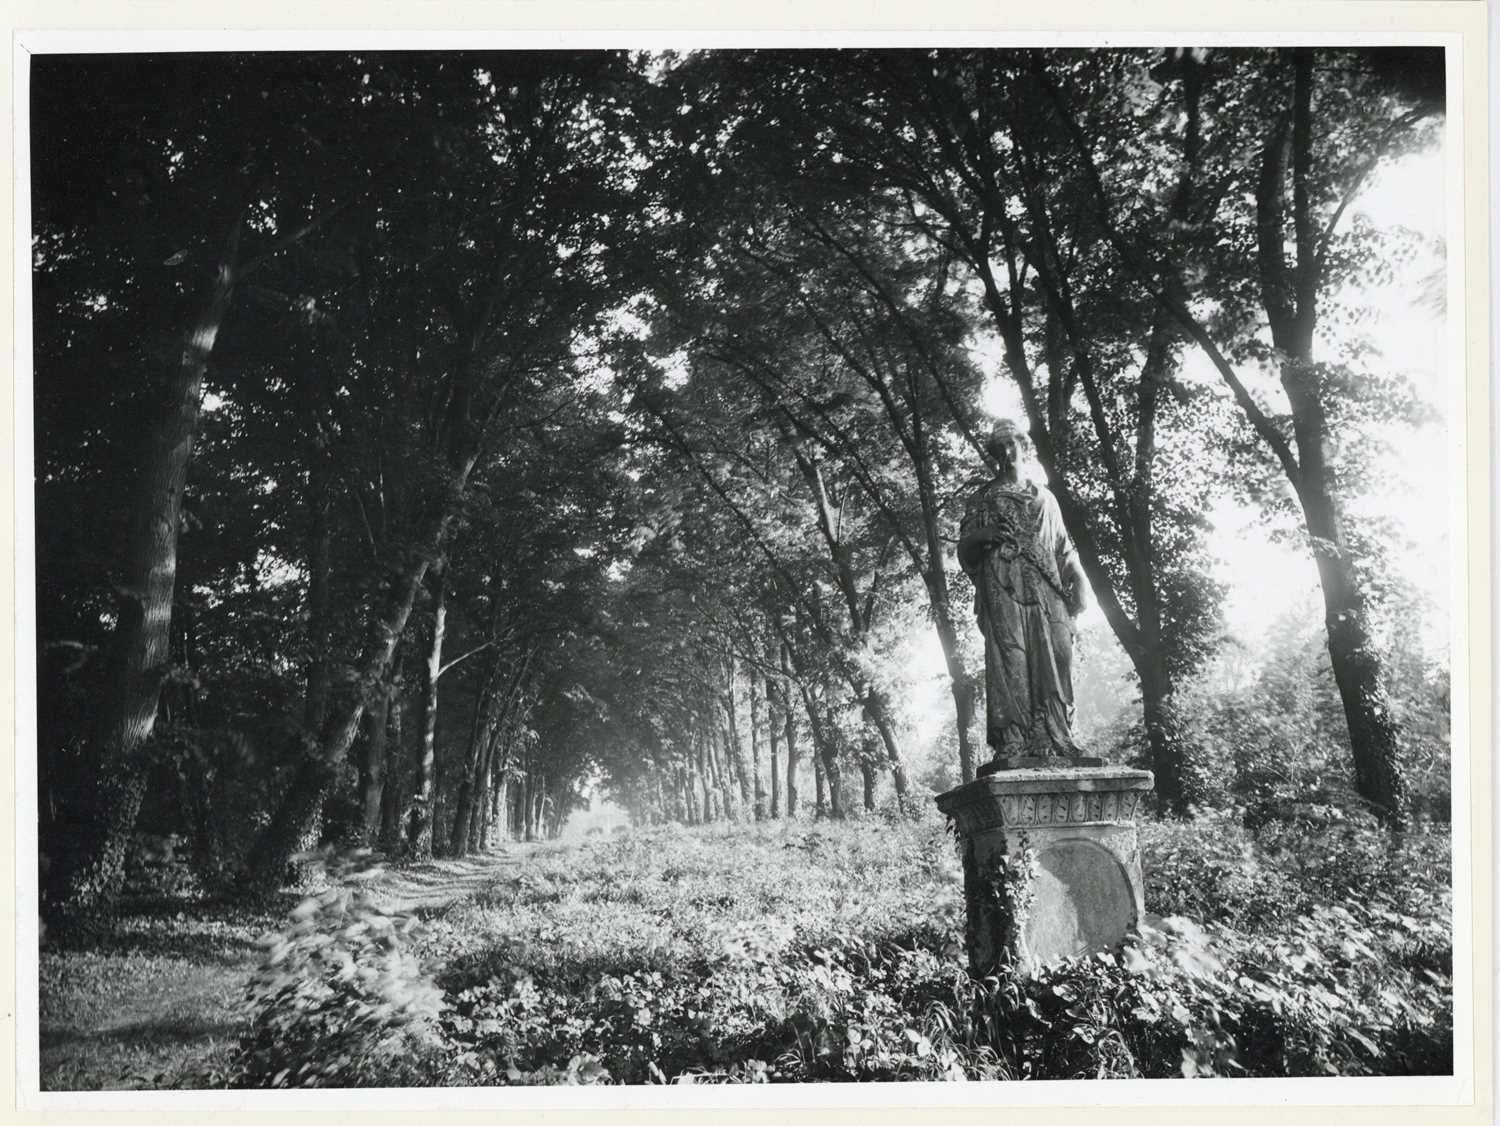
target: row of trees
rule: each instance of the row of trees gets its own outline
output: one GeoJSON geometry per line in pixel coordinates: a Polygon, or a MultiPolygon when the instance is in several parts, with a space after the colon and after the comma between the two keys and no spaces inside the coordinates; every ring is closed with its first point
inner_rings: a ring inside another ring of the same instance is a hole
{"type": "Polygon", "coordinates": [[[793,811],[801,746],[815,763],[816,806],[841,815],[845,768],[859,768],[867,805],[884,773],[902,805],[911,798],[899,642],[929,621],[945,656],[960,777],[986,755],[974,731],[980,677],[950,550],[963,495],[983,473],[985,350],[998,350],[1098,599],[1139,683],[1146,756],[1168,810],[1194,799],[1192,742],[1174,702],[1221,632],[1201,513],[1226,482],[1276,516],[1293,505],[1318,566],[1358,792],[1396,825],[1407,815],[1399,727],[1387,697],[1367,575],[1379,552],[1345,516],[1369,439],[1412,408],[1400,379],[1366,371],[1349,293],[1399,254],[1394,238],[1350,223],[1350,203],[1385,155],[1421,140],[1442,99],[1428,58],[1305,49],[1252,51],[950,51],[718,52],[650,58],[614,53],[38,57],[32,86],[42,832],[50,903],[61,918],[84,916],[118,892],[126,843],[141,816],[191,827],[203,871],[247,892],[275,888],[299,847],[334,832],[420,855],[477,848],[500,823],[553,831],[597,770],[642,820],[793,811]],[[1187,355],[1207,356],[1216,378],[1192,378],[1187,355]]]}

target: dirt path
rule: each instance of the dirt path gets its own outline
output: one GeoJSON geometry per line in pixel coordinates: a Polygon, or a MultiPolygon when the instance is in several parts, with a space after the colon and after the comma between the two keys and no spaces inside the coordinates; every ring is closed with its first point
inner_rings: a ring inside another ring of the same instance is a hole
{"type": "MultiPolygon", "coordinates": [[[[39,965],[40,1078],[42,1090],[120,1089],[152,1085],[187,1064],[223,1061],[237,1040],[244,1017],[239,1003],[260,957],[259,937],[280,922],[276,915],[251,915],[231,909],[211,909],[200,912],[148,912],[122,917],[115,932],[88,949],[43,949],[39,965]]],[[[426,862],[384,872],[374,884],[390,911],[431,917],[509,874],[536,845],[509,844],[504,851],[474,857],[426,862]]]]}
{"type": "Polygon", "coordinates": [[[457,859],[435,860],[388,871],[374,885],[388,902],[392,911],[428,914],[442,909],[475,893],[486,885],[504,877],[537,845],[514,842],[501,852],[457,859]]]}

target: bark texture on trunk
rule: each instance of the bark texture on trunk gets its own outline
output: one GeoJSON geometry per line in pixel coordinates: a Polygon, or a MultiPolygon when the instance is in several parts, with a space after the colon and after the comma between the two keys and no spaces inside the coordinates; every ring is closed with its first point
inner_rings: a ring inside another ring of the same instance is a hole
{"type": "Polygon", "coordinates": [[[1386,687],[1384,666],[1370,632],[1367,607],[1347,552],[1339,548],[1344,541],[1336,514],[1338,509],[1330,496],[1328,504],[1331,520],[1309,518],[1309,530],[1320,526],[1333,533],[1326,538],[1327,548],[1315,547],[1324,600],[1328,651],[1350,735],[1355,789],[1382,819],[1397,829],[1409,822],[1411,800],[1401,757],[1401,734],[1386,687]]]}
{"type": "Polygon", "coordinates": [[[813,756],[815,798],[814,819],[821,819],[828,816],[827,787],[822,756],[815,752],[813,756]]]}
{"type": "MultiPolygon", "coordinates": [[[[325,796],[355,740],[363,715],[387,675],[430,564],[425,558],[417,558],[393,583],[384,609],[376,617],[358,666],[353,700],[329,718],[320,741],[311,741],[291,786],[248,856],[240,881],[241,891],[253,897],[275,890],[314,820],[325,796]]],[[[436,519],[429,541],[434,546],[440,543],[450,518],[443,514],[436,519]]]]}
{"type": "Polygon", "coordinates": [[[791,696],[792,675],[789,646],[783,643],[780,649],[780,660],[782,675],[778,693],[781,701],[786,749],[786,770],[785,779],[786,801],[786,816],[793,819],[797,812],[799,795],[798,788],[798,769],[800,765],[800,754],[796,734],[796,715],[791,696]]]}
{"type": "Polygon", "coordinates": [[[769,816],[773,819],[779,819],[781,808],[780,742],[781,720],[775,702],[777,692],[775,678],[767,677],[765,682],[770,783],[769,816]]]}
{"type": "Polygon", "coordinates": [[[726,714],[728,738],[726,748],[738,790],[737,809],[742,810],[752,807],[753,793],[740,730],[737,696],[737,680],[735,664],[731,662],[728,667],[728,677],[723,699],[726,714]]]}
{"type": "Polygon", "coordinates": [[[935,624],[949,677],[950,689],[954,704],[959,751],[960,779],[965,783],[974,780],[977,766],[974,743],[974,730],[979,692],[975,678],[964,668],[960,654],[958,633],[953,621],[945,590],[940,601],[937,595],[931,595],[935,624]]]}
{"type": "Polygon", "coordinates": [[[706,747],[706,738],[700,733],[696,736],[697,772],[699,783],[702,789],[702,820],[706,823],[716,820],[716,790],[713,784],[711,757],[706,747]]]}
{"type": "Polygon", "coordinates": [[[455,846],[464,848],[465,852],[471,854],[482,850],[488,827],[489,810],[488,793],[490,781],[491,757],[493,753],[493,742],[485,750],[480,771],[480,780],[474,803],[477,808],[469,814],[470,827],[465,837],[460,837],[455,828],[455,846]]]}
{"type": "Polygon", "coordinates": [[[1190,780],[1187,775],[1187,756],[1183,744],[1180,722],[1173,702],[1172,682],[1165,669],[1162,652],[1157,648],[1143,654],[1135,662],[1142,700],[1142,717],[1150,768],[1155,776],[1155,799],[1162,812],[1180,816],[1187,813],[1191,797],[1190,780]]]}
{"type": "Polygon", "coordinates": [[[391,692],[389,686],[382,686],[367,714],[367,737],[360,775],[361,809],[361,840],[365,845],[375,844],[380,828],[387,767],[388,731],[391,692]]]}
{"type": "Polygon", "coordinates": [[[818,815],[825,813],[837,821],[844,818],[841,769],[838,760],[838,748],[827,731],[811,694],[804,686],[803,691],[804,706],[807,714],[815,752],[814,760],[816,771],[815,779],[818,785],[818,815]]]}
{"type": "Polygon", "coordinates": [[[761,728],[761,709],[758,688],[759,678],[752,667],[748,680],[749,703],[750,707],[751,762],[753,782],[754,816],[757,821],[765,819],[767,814],[765,789],[762,781],[760,732],[761,728]]]}
{"type": "Polygon", "coordinates": [[[864,708],[867,721],[874,725],[878,746],[883,748],[886,760],[891,770],[898,808],[904,813],[908,807],[908,777],[902,754],[896,737],[888,698],[877,689],[870,688],[865,697],[864,708]]]}
{"type": "MultiPolygon", "coordinates": [[[[401,827],[402,801],[398,775],[387,777],[382,794],[379,846],[381,852],[389,856],[401,851],[403,846],[401,827]]],[[[404,704],[399,677],[391,685],[388,707],[388,725],[389,731],[387,751],[388,762],[400,763],[404,761],[403,720],[404,704]]]]}
{"type": "Polygon", "coordinates": [[[409,853],[416,859],[429,859],[433,853],[433,828],[436,812],[434,807],[435,790],[436,736],[439,699],[439,682],[446,625],[446,587],[444,571],[438,566],[432,574],[433,620],[432,631],[423,680],[423,697],[411,818],[408,834],[409,853]]]}
{"type": "Polygon", "coordinates": [[[184,489],[198,427],[203,378],[234,292],[242,219],[235,215],[226,242],[214,261],[206,294],[195,318],[182,335],[175,365],[163,381],[131,499],[127,545],[116,604],[117,622],[110,646],[103,703],[86,757],[88,773],[73,793],[75,837],[58,861],[48,912],[59,926],[112,904],[123,885],[125,853],[147,789],[143,751],[155,725],[163,681],[167,673],[184,489]]]}
{"type": "Polygon", "coordinates": [[[1354,554],[1336,478],[1322,372],[1314,357],[1319,295],[1325,280],[1320,230],[1311,202],[1314,58],[1310,48],[1292,50],[1291,114],[1275,121],[1264,146],[1257,193],[1258,253],[1262,298],[1280,357],[1280,377],[1291,407],[1296,460],[1292,480],[1302,510],[1323,592],[1328,649],[1349,733],[1356,790],[1386,823],[1403,828],[1410,818],[1410,797],[1401,760],[1401,734],[1385,685],[1384,666],[1369,629],[1367,600],[1357,575],[1354,554]],[[1295,263],[1286,261],[1285,183],[1289,148],[1295,263]]]}

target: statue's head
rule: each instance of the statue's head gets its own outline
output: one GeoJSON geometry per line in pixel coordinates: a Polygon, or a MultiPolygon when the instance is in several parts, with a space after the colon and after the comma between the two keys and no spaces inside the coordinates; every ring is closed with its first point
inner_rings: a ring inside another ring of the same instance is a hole
{"type": "Polygon", "coordinates": [[[986,444],[987,451],[1001,469],[1002,474],[1018,472],[1022,461],[1029,447],[1028,435],[1013,419],[1001,418],[993,426],[986,444]]]}

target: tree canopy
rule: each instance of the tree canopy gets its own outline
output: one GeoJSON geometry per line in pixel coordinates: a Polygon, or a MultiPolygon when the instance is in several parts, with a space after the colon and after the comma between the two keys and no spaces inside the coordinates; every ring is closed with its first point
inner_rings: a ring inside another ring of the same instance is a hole
{"type": "MultiPolygon", "coordinates": [[[[1432,145],[1443,109],[1440,50],[1090,50],[605,51],[38,56],[31,65],[40,804],[50,906],[64,917],[111,901],[132,831],[143,825],[186,835],[201,871],[230,890],[268,891],[307,842],[343,838],[416,855],[477,850],[498,833],[547,835],[592,796],[608,796],[642,822],[849,812],[926,801],[925,780],[966,781],[988,754],[975,723],[983,666],[954,549],[964,498],[993,471],[984,444],[996,395],[1014,400],[1100,607],[1080,671],[1109,700],[1094,738],[1155,771],[1162,813],[1226,799],[1226,772],[1256,794],[1286,746],[1265,734],[1263,761],[1224,764],[1229,712],[1205,718],[1205,686],[1228,657],[1211,511],[1247,505],[1315,561],[1324,598],[1326,666],[1295,666],[1327,688],[1317,736],[1342,787],[1396,826],[1427,800],[1447,677],[1393,645],[1387,623],[1417,597],[1381,564],[1390,529],[1368,514],[1377,448],[1427,410],[1404,373],[1383,368],[1362,293],[1414,261],[1416,235],[1372,226],[1353,206],[1385,163],[1432,145]],[[948,719],[935,731],[917,706],[932,672],[942,679],[948,719]],[[926,636],[940,660],[913,661],[926,636]]],[[[1286,653],[1265,660],[1256,691],[1289,699],[1286,653]]]]}

